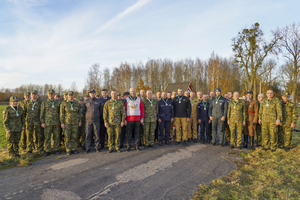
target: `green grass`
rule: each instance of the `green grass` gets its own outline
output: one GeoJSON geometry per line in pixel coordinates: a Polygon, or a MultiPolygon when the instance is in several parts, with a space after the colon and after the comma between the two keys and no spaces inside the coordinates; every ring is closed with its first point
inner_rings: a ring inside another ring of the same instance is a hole
{"type": "Polygon", "coordinates": [[[0,105],[0,111],[1,115],[0,120],[0,148],[2,147],[6,147],[7,143],[6,142],[6,132],[3,125],[3,119],[2,115],[3,111],[7,106],[8,105],[0,105]]]}

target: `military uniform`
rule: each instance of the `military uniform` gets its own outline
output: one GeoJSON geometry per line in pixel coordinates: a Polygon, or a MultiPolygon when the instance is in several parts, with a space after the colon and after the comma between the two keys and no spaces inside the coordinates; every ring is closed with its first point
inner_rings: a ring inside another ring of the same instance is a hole
{"type": "MultiPolygon", "coordinates": [[[[224,126],[225,140],[225,144],[228,144],[230,141],[231,137],[231,133],[230,128],[227,122],[228,118],[227,120],[227,115],[226,117],[224,126]]],[[[229,103],[229,102],[234,98],[229,99],[231,100],[227,100],[228,105],[229,103]]]]}
{"type": "MultiPolygon", "coordinates": [[[[4,128],[7,132],[9,129],[10,133],[9,135],[6,131],[6,133],[7,147],[8,151],[11,156],[19,156],[19,143],[21,135],[22,128],[24,128],[25,124],[25,113],[22,107],[21,106],[17,106],[16,108],[12,106],[7,106],[3,111],[3,122],[4,128]]],[[[12,97],[11,96],[10,101],[17,101],[17,97],[12,97]]]]}
{"type": "MultiPolygon", "coordinates": [[[[66,151],[70,153],[71,151],[75,151],[76,146],[76,140],[78,136],[78,130],[79,124],[81,121],[81,109],[80,105],[77,101],[73,100],[72,102],[69,100],[63,101],[60,107],[60,120],[61,124],[64,124],[64,135],[66,151]]],[[[68,95],[74,95],[74,93],[72,92],[68,92],[68,95]]]]}
{"type": "Polygon", "coordinates": [[[271,147],[272,150],[276,150],[277,146],[278,137],[277,132],[278,128],[276,125],[276,120],[281,120],[282,116],[282,111],[281,106],[278,100],[274,98],[270,99],[270,100],[266,98],[262,101],[261,106],[259,112],[259,120],[262,120],[262,137],[265,150],[271,147]],[[271,145],[270,146],[270,141],[269,134],[271,135],[271,145]]]}
{"type": "Polygon", "coordinates": [[[242,135],[243,125],[243,121],[246,121],[246,112],[245,103],[241,100],[239,99],[238,101],[232,100],[229,102],[227,115],[227,119],[230,123],[229,126],[231,134],[231,137],[230,144],[232,148],[235,144],[236,140],[236,130],[238,135],[237,138],[237,142],[236,146],[240,148],[242,143],[242,135]]]}
{"type": "MultiPolygon", "coordinates": [[[[290,100],[289,99],[287,103],[281,102],[282,110],[282,121],[279,127],[278,128],[278,147],[281,148],[284,146],[286,148],[291,148],[292,132],[291,124],[293,123],[295,124],[297,120],[298,116],[298,115],[295,104],[290,100]],[[284,134],[286,139],[285,144],[284,142],[284,134]]],[[[287,95],[287,93],[284,93],[284,95],[287,95]]]]}
{"type": "MultiPolygon", "coordinates": [[[[170,123],[170,140],[172,141],[174,138],[174,128],[175,124],[174,126],[175,119],[174,121],[170,123]]],[[[171,102],[173,99],[174,98],[170,98],[171,102]]]]}
{"type": "MultiPolygon", "coordinates": [[[[20,144],[21,150],[26,150],[26,145],[27,147],[26,140],[27,140],[26,135],[26,123],[25,125],[24,129],[25,128],[21,133],[21,137],[20,144]]],[[[24,100],[19,101],[19,106],[23,108],[24,111],[24,107],[27,100],[24,99],[24,100]]],[[[25,91],[24,96],[30,96],[30,92],[26,92],[25,91]]]]}
{"type": "MultiPolygon", "coordinates": [[[[78,133],[77,142],[77,146],[81,147],[80,146],[84,149],[83,150],[85,149],[85,144],[86,146],[85,141],[85,116],[83,115],[82,106],[80,106],[80,111],[81,115],[80,113],[81,119],[81,126],[78,127],[78,133]]],[[[83,101],[83,98],[81,98],[80,101],[83,101]]]]}
{"type": "MultiPolygon", "coordinates": [[[[257,123],[256,126],[256,130],[255,135],[256,133],[257,146],[262,146],[262,139],[261,134],[262,130],[261,128],[261,124],[257,123]]],[[[261,104],[258,100],[258,114],[260,110],[260,106],[261,104]]]]}
{"type": "MultiPolygon", "coordinates": [[[[43,101],[41,109],[40,118],[41,124],[45,124],[46,126],[44,129],[45,140],[44,145],[44,151],[47,153],[51,152],[51,134],[53,134],[54,145],[53,146],[53,150],[58,154],[60,139],[60,119],[59,115],[60,109],[60,105],[58,101],[47,99],[48,100],[43,101]]],[[[49,89],[48,93],[54,93],[54,91],[49,89]]]]}
{"type": "MultiPolygon", "coordinates": [[[[26,115],[25,120],[26,127],[27,147],[27,151],[32,152],[34,146],[36,146],[37,150],[42,151],[43,151],[44,143],[44,136],[41,129],[42,129],[40,119],[40,114],[42,102],[37,100],[36,101],[30,100],[29,99],[25,105],[25,111],[26,115]],[[34,134],[36,135],[37,143],[37,144],[38,145],[34,145],[34,140],[33,136],[34,134]]],[[[33,91],[34,93],[37,91],[33,91]]]]}
{"type": "Polygon", "coordinates": [[[243,130],[244,135],[245,147],[249,146],[248,145],[248,134],[250,137],[250,147],[253,148],[254,148],[254,136],[256,128],[256,125],[258,121],[258,115],[259,109],[257,101],[253,100],[247,101],[249,100],[245,100],[246,108],[246,125],[244,128],[244,132],[243,130]]]}
{"type": "Polygon", "coordinates": [[[158,110],[158,103],[156,99],[153,99],[149,100],[148,98],[144,98],[143,100],[144,110],[144,116],[145,114],[144,123],[144,136],[145,146],[153,145],[154,143],[155,132],[156,126],[156,122],[158,110]]]}
{"type": "Polygon", "coordinates": [[[109,99],[105,104],[103,110],[103,117],[104,123],[108,123],[107,134],[108,132],[108,145],[109,151],[111,151],[115,150],[119,151],[120,147],[120,141],[121,125],[120,127],[121,122],[123,122],[126,116],[124,104],[121,100],[115,99],[117,100],[109,99]]]}
{"type": "Polygon", "coordinates": [[[198,136],[197,129],[198,122],[197,117],[197,108],[200,101],[200,100],[196,98],[192,99],[194,100],[190,99],[191,105],[191,114],[190,121],[188,123],[188,140],[190,140],[193,136],[193,139],[196,143],[197,139],[197,134],[198,136]],[[193,130],[192,129],[193,126],[193,130]],[[193,131],[193,133],[191,132],[193,131]]]}

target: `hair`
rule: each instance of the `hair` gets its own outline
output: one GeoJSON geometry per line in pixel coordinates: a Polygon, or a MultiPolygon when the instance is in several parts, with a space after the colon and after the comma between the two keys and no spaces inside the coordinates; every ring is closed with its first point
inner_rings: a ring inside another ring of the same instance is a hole
{"type": "Polygon", "coordinates": [[[233,94],[233,92],[232,91],[228,91],[227,93],[231,92],[229,93],[233,94]]]}
{"type": "Polygon", "coordinates": [[[113,91],[118,92],[114,89],[112,89],[111,92],[113,91]]]}
{"type": "Polygon", "coordinates": [[[108,90],[107,89],[103,89],[100,91],[104,91],[108,92],[108,90]]]}
{"type": "Polygon", "coordinates": [[[167,93],[171,93],[169,90],[167,93]]]}

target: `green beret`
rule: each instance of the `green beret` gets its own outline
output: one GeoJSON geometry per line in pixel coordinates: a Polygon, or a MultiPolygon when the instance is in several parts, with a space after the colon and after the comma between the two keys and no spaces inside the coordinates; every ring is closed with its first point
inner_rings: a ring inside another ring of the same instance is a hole
{"type": "Polygon", "coordinates": [[[31,94],[38,94],[37,90],[33,90],[32,89],[31,94]]]}
{"type": "Polygon", "coordinates": [[[25,91],[24,96],[30,96],[30,92],[26,92],[25,91]]]}
{"type": "Polygon", "coordinates": [[[48,94],[55,94],[55,92],[52,88],[51,90],[48,90],[48,94]]]}
{"type": "Polygon", "coordinates": [[[18,101],[18,98],[15,96],[11,96],[10,99],[10,101],[18,101]]]}
{"type": "Polygon", "coordinates": [[[68,91],[67,95],[68,93],[68,95],[72,95],[73,97],[74,93],[73,91],[68,91]]]}

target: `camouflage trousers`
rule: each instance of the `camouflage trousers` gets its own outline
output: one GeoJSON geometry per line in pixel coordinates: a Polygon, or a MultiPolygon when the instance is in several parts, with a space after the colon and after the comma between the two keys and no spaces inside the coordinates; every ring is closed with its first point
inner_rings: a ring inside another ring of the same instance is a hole
{"type": "Polygon", "coordinates": [[[191,139],[193,136],[193,139],[197,139],[197,135],[198,135],[197,131],[198,125],[197,116],[192,116],[191,115],[190,120],[188,123],[188,133],[187,131],[188,136],[187,134],[188,139],[191,139]],[[193,131],[192,129],[193,126],[193,131]]]}
{"type": "Polygon", "coordinates": [[[274,122],[263,122],[262,125],[262,136],[264,148],[269,149],[271,146],[271,150],[276,150],[277,146],[278,137],[278,133],[277,135],[278,128],[274,122]],[[271,136],[271,141],[270,139],[271,136]]]}
{"type": "MultiPolygon", "coordinates": [[[[230,122],[230,125],[229,125],[231,136],[230,145],[234,146],[235,144],[236,141],[237,143],[236,144],[237,147],[241,147],[242,141],[242,134],[243,126],[242,122],[230,122]],[[236,140],[236,131],[237,133],[237,141],[236,140]]],[[[227,124],[226,122],[225,124],[227,124]]]]}
{"type": "Polygon", "coordinates": [[[175,117],[175,121],[174,121],[176,132],[176,142],[180,142],[181,138],[181,134],[180,130],[181,132],[180,126],[181,124],[182,132],[182,139],[183,141],[187,141],[188,137],[187,139],[187,127],[188,123],[187,120],[186,122],[187,118],[181,118],[175,117]]]}
{"type": "Polygon", "coordinates": [[[225,141],[226,142],[232,141],[231,140],[231,131],[230,127],[227,122],[227,117],[224,124],[225,141]]]}
{"type": "Polygon", "coordinates": [[[153,145],[154,143],[155,132],[156,126],[156,122],[144,122],[144,134],[145,146],[153,145]]]}
{"type": "Polygon", "coordinates": [[[42,127],[40,125],[34,126],[35,125],[31,126],[26,125],[26,134],[27,142],[26,140],[27,147],[27,151],[31,151],[36,148],[37,150],[42,151],[43,151],[44,141],[44,136],[42,131],[42,127]],[[35,139],[34,137],[35,134],[35,139]]]}
{"type": "Polygon", "coordinates": [[[278,146],[279,148],[286,147],[291,147],[292,135],[292,129],[289,125],[289,127],[285,126],[278,126],[278,146]],[[284,135],[286,140],[284,143],[284,135]]]}
{"type": "Polygon", "coordinates": [[[256,124],[256,135],[257,145],[262,145],[263,147],[262,142],[261,135],[262,129],[260,124],[256,124]]]}
{"type": "Polygon", "coordinates": [[[78,128],[77,144],[77,146],[80,146],[85,147],[85,136],[86,138],[85,130],[85,126],[84,124],[79,127],[78,128]]]}
{"type": "Polygon", "coordinates": [[[53,149],[54,151],[58,151],[60,142],[60,126],[58,125],[48,125],[50,126],[46,126],[46,128],[44,128],[45,141],[44,146],[44,150],[47,152],[51,152],[51,136],[53,133],[53,138],[54,142],[53,149]]]}
{"type": "Polygon", "coordinates": [[[119,125],[109,125],[108,129],[107,127],[108,141],[108,146],[109,150],[119,150],[120,148],[120,142],[121,126],[119,125]]]}
{"type": "Polygon", "coordinates": [[[76,148],[76,140],[78,137],[78,124],[65,124],[65,128],[63,130],[64,135],[64,139],[66,150],[67,152],[74,151],[76,148]]]}
{"type": "Polygon", "coordinates": [[[10,132],[10,134],[6,133],[7,149],[10,155],[11,154],[18,154],[19,152],[19,143],[21,135],[21,132],[10,132]]]}
{"type": "Polygon", "coordinates": [[[24,131],[21,132],[21,136],[20,145],[21,150],[24,149],[22,150],[26,150],[27,145],[26,142],[27,138],[26,137],[26,124],[25,127],[24,131]]]}

